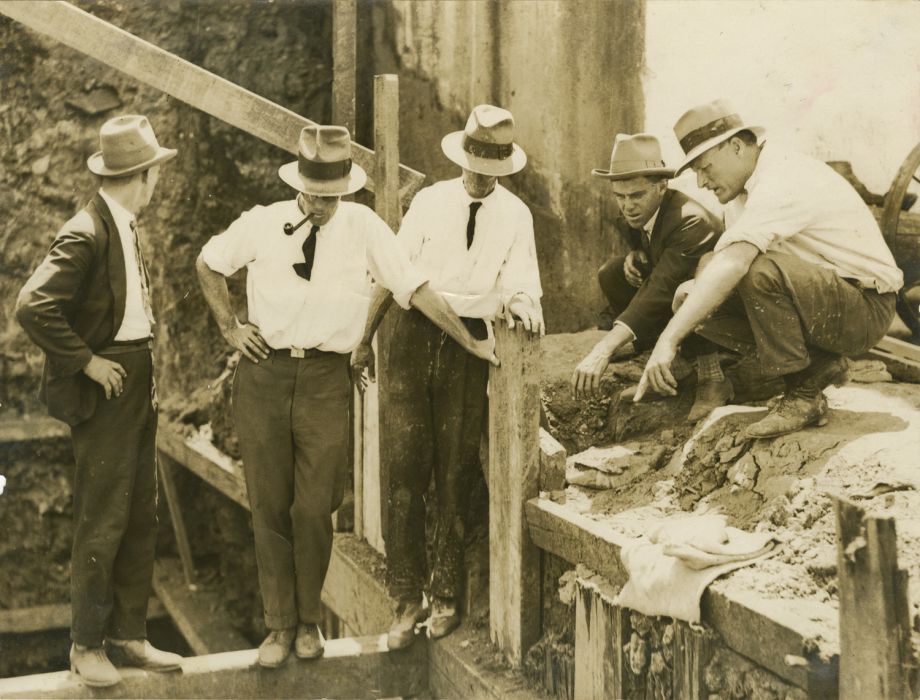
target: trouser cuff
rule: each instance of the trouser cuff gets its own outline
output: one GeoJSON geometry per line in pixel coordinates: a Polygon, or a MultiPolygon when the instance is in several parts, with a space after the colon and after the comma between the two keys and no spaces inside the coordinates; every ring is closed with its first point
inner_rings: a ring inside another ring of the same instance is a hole
{"type": "Polygon", "coordinates": [[[266,613],[264,616],[266,627],[273,630],[289,629],[298,625],[298,618],[296,614],[284,615],[270,615],[266,613]]]}

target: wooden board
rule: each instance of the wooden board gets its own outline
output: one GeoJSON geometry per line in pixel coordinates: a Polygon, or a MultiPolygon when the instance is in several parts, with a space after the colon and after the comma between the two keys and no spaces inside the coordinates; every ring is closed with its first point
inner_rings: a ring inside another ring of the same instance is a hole
{"type": "MultiPolygon", "coordinates": [[[[72,619],[71,612],[71,607],[69,603],[42,605],[23,608],[0,610],[0,634],[24,634],[70,628],[72,619]]],[[[163,618],[168,616],[166,609],[157,598],[151,597],[148,602],[147,619],[150,620],[163,618]]]]}
{"type": "Polygon", "coordinates": [[[356,69],[357,9],[355,0],[333,0],[333,94],[332,117],[333,123],[349,128],[350,134],[355,135],[356,69]]]}
{"type": "Polygon", "coordinates": [[[278,669],[266,670],[257,666],[257,650],[253,649],[186,658],[180,673],[149,673],[135,669],[122,669],[122,682],[115,686],[101,690],[90,689],[80,683],[67,671],[0,680],[0,697],[8,698],[359,698],[413,697],[426,693],[428,686],[426,645],[416,645],[398,653],[387,652],[385,636],[334,639],[327,642],[324,657],[304,662],[292,656],[278,669]]]}
{"type": "Polygon", "coordinates": [[[198,655],[247,649],[252,646],[231,623],[222,606],[222,600],[217,593],[203,586],[191,587],[186,584],[180,563],[174,559],[159,559],[155,566],[153,585],[154,590],[192,650],[198,655]]]}
{"type": "Polygon", "coordinates": [[[885,336],[882,340],[877,343],[876,348],[899,357],[909,360],[912,362],[920,363],[920,347],[912,343],[889,336],[885,336]]]}
{"type": "MultiPolygon", "coordinates": [[[[296,155],[300,131],[313,122],[264,98],[160,48],[65,2],[1,0],[0,12],[33,30],[48,36],[132,77],[279,148],[296,155]]],[[[400,190],[404,191],[406,206],[424,180],[424,175],[410,168],[397,165],[400,190]]],[[[374,174],[375,154],[361,144],[353,143],[353,160],[368,173],[367,190],[375,191],[374,174]]]]}
{"type": "Polygon", "coordinates": [[[596,698],[623,698],[622,660],[623,636],[620,632],[621,623],[620,608],[613,603],[618,591],[598,577],[577,579],[576,598],[575,653],[575,700],[592,700],[596,698]]]}
{"type": "Polygon", "coordinates": [[[915,383],[920,383],[920,362],[915,362],[898,355],[876,348],[869,351],[868,356],[874,359],[882,360],[889,372],[896,381],[915,383]]]}
{"type": "Polygon", "coordinates": [[[541,632],[541,569],[540,552],[531,540],[524,514],[524,504],[539,493],[540,456],[539,452],[540,372],[539,338],[535,338],[518,324],[513,330],[500,322],[495,324],[496,352],[502,363],[501,367],[491,367],[489,385],[489,485],[490,621],[491,639],[515,665],[520,665],[529,648],[539,639],[541,632]]]}
{"type": "MultiPolygon", "coordinates": [[[[702,596],[702,620],[716,631],[730,648],[765,668],[784,680],[820,697],[836,692],[838,656],[833,652],[828,659],[806,653],[813,635],[807,627],[807,617],[788,601],[763,600],[755,596],[728,595],[710,586],[702,596]],[[806,666],[787,666],[784,661],[787,655],[806,657],[806,666]]],[[[618,554],[627,541],[627,537],[603,527],[600,523],[546,499],[533,499],[527,503],[526,513],[532,539],[537,546],[573,564],[581,563],[617,585],[623,585],[628,577],[618,554]]]]}
{"type": "Polygon", "coordinates": [[[544,491],[561,490],[565,488],[566,449],[547,431],[541,427],[539,431],[540,465],[539,490],[544,491]]]}
{"type": "Polygon", "coordinates": [[[188,440],[168,424],[161,424],[158,429],[157,438],[157,448],[162,453],[195,474],[228,497],[248,510],[249,504],[244,477],[241,468],[231,459],[212,447],[208,450],[188,440]]]}

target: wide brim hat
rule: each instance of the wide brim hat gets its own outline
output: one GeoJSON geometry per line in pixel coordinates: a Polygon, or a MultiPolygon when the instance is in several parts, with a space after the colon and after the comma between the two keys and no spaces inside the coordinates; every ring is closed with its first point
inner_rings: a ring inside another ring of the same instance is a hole
{"type": "Polygon", "coordinates": [[[479,105],[471,112],[464,130],[450,133],[443,137],[441,144],[442,151],[451,161],[465,169],[488,176],[507,176],[520,171],[525,167],[527,160],[526,153],[513,141],[514,123],[513,117],[509,111],[492,105],[479,105]]]}
{"type": "Polygon", "coordinates": [[[668,168],[663,160],[659,141],[654,135],[642,133],[633,135],[621,134],[616,135],[611,155],[609,169],[593,169],[591,175],[613,181],[645,176],[669,178],[673,177],[675,173],[674,169],[668,168]]]}
{"type": "Polygon", "coordinates": [[[765,134],[765,130],[762,126],[746,124],[727,100],[721,99],[693,108],[684,113],[674,126],[674,132],[685,154],[683,161],[676,169],[676,174],[679,174],[689,167],[693,161],[705,152],[744,130],[752,132],[759,142],[765,134]]]}
{"type": "Polygon", "coordinates": [[[348,129],[340,126],[322,125],[312,125],[303,128],[299,140],[297,161],[282,165],[278,171],[279,177],[287,184],[302,193],[320,196],[342,196],[354,193],[362,189],[367,181],[367,173],[359,166],[351,161],[351,138],[348,129]]]}
{"type": "Polygon", "coordinates": [[[163,147],[159,145],[149,120],[141,115],[121,115],[108,120],[100,128],[100,150],[92,154],[87,160],[87,168],[96,175],[114,177],[131,175],[145,170],[171,159],[177,155],[177,150],[163,147]]]}

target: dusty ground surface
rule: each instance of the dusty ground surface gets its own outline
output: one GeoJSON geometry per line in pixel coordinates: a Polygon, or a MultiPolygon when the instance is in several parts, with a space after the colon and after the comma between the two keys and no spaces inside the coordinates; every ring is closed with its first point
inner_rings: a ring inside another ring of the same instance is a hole
{"type": "MultiPolygon", "coordinates": [[[[782,546],[774,556],[738,570],[713,585],[733,593],[783,601],[804,621],[823,652],[834,652],[837,647],[836,531],[830,492],[858,501],[872,515],[896,518],[900,565],[910,570],[912,610],[916,614],[920,600],[920,473],[916,468],[920,445],[920,385],[893,383],[874,363],[854,362],[850,375],[859,381],[828,390],[829,424],[775,439],[752,441],[741,437],[742,428],[762,416],[763,406],[729,406],[715,412],[695,430],[683,423],[686,399],[655,401],[640,410],[658,412],[658,421],[650,420],[620,443],[649,452],[666,447],[671,457],[660,469],[638,469],[618,475],[616,487],[601,490],[569,485],[566,490],[567,506],[630,536],[641,536],[666,515],[682,512],[722,511],[731,525],[747,530],[773,531],[782,546]]],[[[580,404],[565,396],[562,368],[547,376],[546,409],[550,416],[565,416],[553,429],[570,450],[583,448],[590,437],[596,445],[613,443],[614,426],[625,419],[612,414],[616,411],[631,411],[634,407],[607,403],[608,421],[602,425],[603,399],[580,404]]],[[[596,341],[596,332],[544,340],[546,356],[571,367],[596,341]]],[[[638,375],[642,362],[636,359],[615,368],[615,376],[638,375]]]]}

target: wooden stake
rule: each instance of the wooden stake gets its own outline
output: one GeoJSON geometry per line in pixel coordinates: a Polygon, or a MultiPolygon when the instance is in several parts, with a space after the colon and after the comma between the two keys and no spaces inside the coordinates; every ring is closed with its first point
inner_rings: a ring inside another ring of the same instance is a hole
{"type": "Polygon", "coordinates": [[[839,700],[890,700],[909,697],[909,669],[912,659],[908,601],[907,572],[898,569],[895,522],[893,518],[868,517],[861,508],[841,498],[833,497],[837,517],[840,655],[839,700]]]}
{"type": "Polygon", "coordinates": [[[334,124],[347,127],[354,138],[355,132],[356,70],[356,43],[357,23],[356,0],[334,0],[333,7],[333,94],[332,119],[334,124]]]}
{"type": "Polygon", "coordinates": [[[190,545],[173,478],[172,469],[170,458],[160,453],[157,460],[157,466],[160,479],[168,506],[185,579],[187,585],[194,585],[196,576],[190,545]]]}
{"type": "Polygon", "coordinates": [[[539,339],[526,332],[519,324],[512,330],[499,321],[495,328],[498,355],[502,367],[490,369],[489,442],[490,636],[514,664],[520,665],[527,651],[539,638],[541,629],[541,597],[540,552],[530,539],[524,512],[525,501],[538,496],[540,463],[539,444],[539,339]]]}

